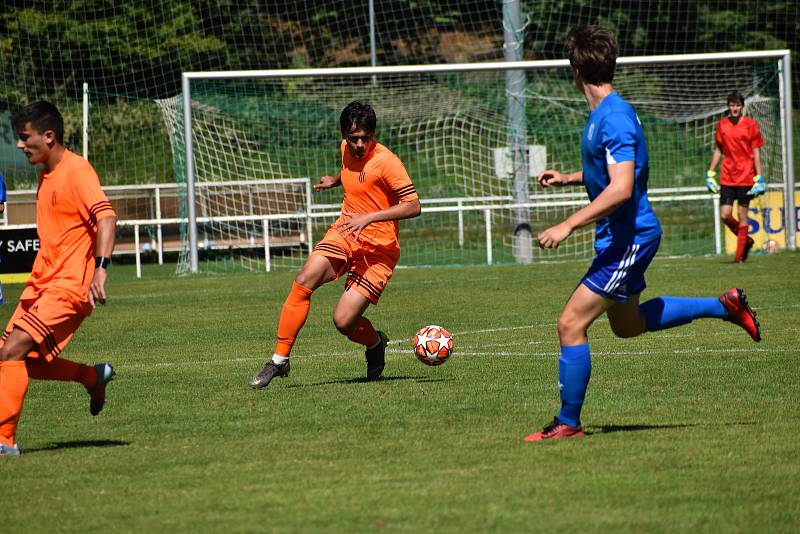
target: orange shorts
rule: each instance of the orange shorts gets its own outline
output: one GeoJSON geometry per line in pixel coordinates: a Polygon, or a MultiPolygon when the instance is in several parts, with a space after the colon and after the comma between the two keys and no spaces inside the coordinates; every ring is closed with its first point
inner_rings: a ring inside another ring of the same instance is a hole
{"type": "Polygon", "coordinates": [[[336,276],[340,277],[347,271],[347,277],[345,285],[346,290],[353,288],[376,305],[391,276],[400,256],[399,248],[378,247],[365,242],[343,237],[335,228],[330,227],[323,239],[315,247],[312,253],[330,258],[344,260],[343,266],[336,276]]]}
{"type": "Polygon", "coordinates": [[[38,351],[30,352],[28,357],[44,357],[48,362],[58,356],[67,345],[82,322],[85,316],[77,312],[71,303],[56,293],[43,293],[34,299],[21,300],[2,335],[2,343],[15,327],[27,332],[39,346],[38,351]]]}

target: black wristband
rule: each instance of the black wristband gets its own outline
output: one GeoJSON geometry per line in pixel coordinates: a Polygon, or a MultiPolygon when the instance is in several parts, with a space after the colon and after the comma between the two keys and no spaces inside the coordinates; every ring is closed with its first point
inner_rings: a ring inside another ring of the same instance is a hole
{"type": "Polygon", "coordinates": [[[107,257],[100,256],[96,258],[95,268],[101,268],[106,269],[111,263],[111,259],[107,257]]]}

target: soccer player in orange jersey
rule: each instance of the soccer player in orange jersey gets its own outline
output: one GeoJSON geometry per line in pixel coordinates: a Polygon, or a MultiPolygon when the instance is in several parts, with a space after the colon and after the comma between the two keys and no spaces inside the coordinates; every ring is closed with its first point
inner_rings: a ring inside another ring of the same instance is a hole
{"type": "Polygon", "coordinates": [[[384,333],[375,330],[371,322],[363,315],[370,303],[377,304],[400,256],[397,221],[418,216],[421,210],[418,196],[403,164],[397,156],[375,140],[376,114],[368,104],[355,101],[345,107],[340,116],[341,148],[341,173],[336,176],[323,176],[314,189],[318,191],[341,185],[344,193],[341,215],[314,249],[296,277],[282,309],[277,332],[277,342],[273,357],[250,382],[252,388],[265,388],[275,376],[287,376],[290,370],[289,357],[293,344],[309,313],[311,293],[319,287],[347,273],[344,291],[333,313],[333,321],[338,331],[354,342],[366,346],[367,380],[377,380],[384,369],[385,349],[388,339],[384,333]]]}
{"type": "Polygon", "coordinates": [[[16,430],[30,378],[44,380],[75,381],[84,385],[90,397],[90,414],[97,415],[104,406],[106,385],[114,375],[114,368],[106,362],[91,367],[58,357],[85,317],[91,314],[97,303],[106,302],[106,272],[114,245],[117,217],[101,187],[96,173],[88,161],[63,146],[64,121],[56,107],[47,102],[36,102],[18,110],[11,116],[11,125],[18,138],[17,146],[25,155],[31,165],[41,165],[36,201],[36,217],[40,248],[19,303],[0,340],[0,456],[17,456],[20,452],[16,442],[16,430]]]}
{"type": "Polygon", "coordinates": [[[720,194],[720,217],[725,224],[737,237],[737,246],[734,261],[740,263],[746,260],[755,240],[748,236],[748,210],[751,199],[766,192],[766,185],[762,176],[761,147],[765,144],[758,125],[754,119],[743,115],[745,100],[740,93],[732,93],[727,97],[728,116],[721,119],[717,126],[715,137],[715,149],[707,172],[706,185],[711,192],[720,194]],[[722,159],[720,182],[716,183],[716,167],[722,159]],[[733,201],[738,203],[738,220],[733,215],[733,201]]]}

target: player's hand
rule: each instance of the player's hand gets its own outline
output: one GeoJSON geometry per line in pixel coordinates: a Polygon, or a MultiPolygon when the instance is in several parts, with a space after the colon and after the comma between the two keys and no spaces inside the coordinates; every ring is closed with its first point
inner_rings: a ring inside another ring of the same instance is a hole
{"type": "Polygon", "coordinates": [[[541,186],[546,188],[555,185],[565,185],[569,183],[568,176],[556,170],[548,169],[541,172],[538,176],[538,181],[541,186]]]}
{"type": "Polygon", "coordinates": [[[107,274],[106,269],[96,267],[95,272],[88,291],[88,299],[93,309],[95,308],[97,303],[104,304],[106,303],[106,295],[104,286],[107,274]]]}
{"type": "Polygon", "coordinates": [[[343,209],[342,214],[348,218],[334,225],[338,232],[344,237],[351,235],[357,241],[363,229],[372,222],[370,214],[361,214],[345,211],[343,209]]]}
{"type": "Polygon", "coordinates": [[[751,195],[756,197],[765,194],[766,190],[766,185],[764,180],[761,175],[756,175],[754,178],[754,184],[752,188],[746,194],[751,195]]]}
{"type": "Polygon", "coordinates": [[[545,230],[538,235],[537,239],[539,247],[543,249],[557,248],[561,242],[570,236],[572,232],[572,228],[564,222],[558,224],[545,230]]]}
{"type": "Polygon", "coordinates": [[[706,179],[705,184],[708,190],[712,193],[719,193],[720,187],[717,181],[716,182],[716,177],[717,173],[713,170],[708,170],[706,179]]]}
{"type": "Polygon", "coordinates": [[[313,185],[315,191],[319,191],[324,189],[328,189],[334,187],[339,183],[336,177],[330,176],[324,176],[320,178],[319,183],[313,185]]]}

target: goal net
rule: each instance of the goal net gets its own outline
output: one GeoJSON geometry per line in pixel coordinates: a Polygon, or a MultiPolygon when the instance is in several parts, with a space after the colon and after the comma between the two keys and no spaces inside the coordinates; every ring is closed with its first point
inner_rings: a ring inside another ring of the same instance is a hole
{"type": "MultiPolygon", "coordinates": [[[[352,100],[365,100],[375,108],[378,118],[376,138],[403,159],[424,205],[421,217],[401,222],[402,265],[460,265],[515,262],[514,237],[520,228],[519,211],[524,207],[532,238],[587,202],[582,187],[540,189],[534,176],[544,167],[568,171],[580,170],[580,137],[589,111],[585,101],[575,88],[571,70],[564,61],[526,62],[524,88],[514,95],[506,87],[506,71],[498,65],[483,64],[437,67],[329,70],[233,73],[215,77],[193,72],[191,76],[191,124],[199,259],[203,270],[298,268],[338,214],[341,189],[316,193],[308,187],[323,175],[337,173],[340,166],[338,119],[342,108],[352,100]],[[509,140],[514,138],[508,111],[510,98],[522,103],[525,153],[515,155],[509,140]],[[519,188],[524,187],[527,202],[521,203],[519,188]]],[[[716,122],[726,114],[726,96],[735,90],[747,97],[746,113],[757,120],[767,145],[761,151],[767,183],[783,184],[784,164],[779,58],[745,57],[738,59],[705,59],[686,55],[668,62],[661,58],[621,58],[613,86],[635,107],[645,130],[650,156],[650,197],[664,228],[661,255],[694,255],[715,253],[715,205],[702,185],[712,152],[716,122]]],[[[178,180],[186,179],[183,99],[179,97],[157,101],[170,132],[178,180]]],[[[532,246],[532,262],[592,257],[594,226],[579,230],[556,250],[544,251],[532,246]]],[[[189,235],[185,232],[181,271],[190,270],[189,235]]]]}

